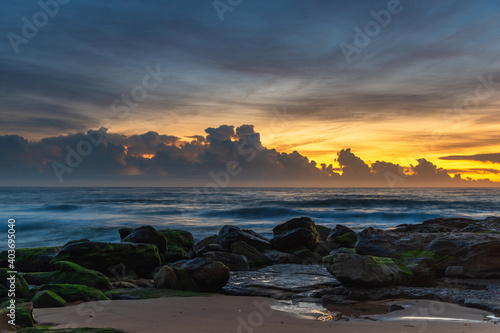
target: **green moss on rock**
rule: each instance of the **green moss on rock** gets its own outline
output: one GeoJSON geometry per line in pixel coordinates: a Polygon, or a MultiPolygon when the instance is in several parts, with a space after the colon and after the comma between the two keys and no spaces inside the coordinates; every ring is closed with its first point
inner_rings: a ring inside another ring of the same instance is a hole
{"type": "Polygon", "coordinates": [[[350,248],[354,247],[357,241],[357,234],[353,232],[349,232],[339,236],[333,238],[335,239],[333,239],[335,243],[339,243],[342,247],[350,248]]]}
{"type": "Polygon", "coordinates": [[[63,298],[66,302],[85,301],[108,300],[108,297],[100,290],[83,285],[71,284],[46,284],[37,288],[38,291],[49,290],[57,294],[63,298]]]}
{"type": "Polygon", "coordinates": [[[9,274],[9,268],[0,268],[0,285],[4,288],[0,288],[0,298],[6,297],[8,296],[8,292],[10,288],[10,283],[7,279],[14,275],[15,281],[15,289],[16,297],[27,297],[29,290],[29,286],[25,279],[19,274],[9,274]]]}
{"type": "Polygon", "coordinates": [[[32,300],[33,306],[33,307],[38,308],[42,308],[61,307],[65,306],[67,302],[57,294],[49,290],[45,290],[38,292],[32,300]]]}
{"type": "MultiPolygon", "coordinates": [[[[16,270],[20,272],[46,272],[51,270],[49,263],[53,258],[59,251],[62,247],[40,247],[38,248],[22,248],[16,249],[16,270]]],[[[8,266],[8,251],[4,251],[0,253],[0,266],[4,267],[8,266]]]]}
{"type": "Polygon", "coordinates": [[[183,230],[171,229],[166,229],[164,230],[158,230],[167,240],[167,254],[165,260],[167,262],[174,262],[180,260],[193,258],[196,254],[196,251],[192,248],[195,244],[193,236],[191,233],[183,230]]]}

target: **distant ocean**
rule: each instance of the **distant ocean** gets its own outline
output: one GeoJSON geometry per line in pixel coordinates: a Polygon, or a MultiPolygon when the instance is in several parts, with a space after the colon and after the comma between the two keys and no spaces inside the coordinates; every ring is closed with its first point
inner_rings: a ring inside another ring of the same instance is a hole
{"type": "Polygon", "coordinates": [[[3,218],[1,225],[2,237],[1,250],[7,247],[7,218],[16,219],[17,248],[62,245],[71,240],[86,238],[95,241],[119,241],[118,228],[151,225],[158,229],[177,228],[192,232],[196,240],[217,233],[223,225],[229,224],[251,229],[271,238],[273,227],[294,217],[309,216],[317,223],[330,227],[340,223],[359,231],[368,226],[386,229],[404,223],[418,223],[428,219],[440,217],[465,217],[479,219],[500,214],[500,189],[337,189],[297,188],[225,188],[210,194],[203,194],[203,189],[189,188],[0,188],[0,208],[3,218]]]}

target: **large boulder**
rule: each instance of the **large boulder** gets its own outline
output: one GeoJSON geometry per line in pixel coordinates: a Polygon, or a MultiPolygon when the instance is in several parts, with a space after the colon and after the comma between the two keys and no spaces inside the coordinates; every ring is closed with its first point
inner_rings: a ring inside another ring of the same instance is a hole
{"type": "Polygon", "coordinates": [[[137,243],[148,244],[152,244],[156,245],[159,251],[160,256],[164,257],[167,253],[167,240],[163,234],[159,232],[151,226],[143,226],[133,230],[130,234],[121,240],[123,242],[137,243]]]}
{"type": "Polygon", "coordinates": [[[219,232],[217,239],[217,243],[229,250],[234,242],[244,242],[260,251],[264,251],[270,249],[270,244],[269,240],[257,234],[250,230],[243,230],[235,226],[225,225],[219,232]]]}
{"type": "Polygon", "coordinates": [[[180,269],[188,274],[190,278],[195,282],[197,291],[211,291],[209,292],[220,291],[227,283],[230,276],[230,269],[220,262],[212,260],[208,258],[196,258],[186,261],[182,261],[172,264],[172,268],[176,269],[180,269]]]}
{"type": "Polygon", "coordinates": [[[272,264],[272,260],[266,256],[250,245],[244,242],[236,242],[231,245],[231,251],[236,254],[246,257],[248,263],[251,268],[256,268],[266,266],[272,264]]]}
{"type": "MultiPolygon", "coordinates": [[[[41,247],[39,248],[22,248],[16,249],[15,267],[18,272],[45,272],[51,270],[49,264],[55,255],[60,251],[61,247],[41,247]]],[[[0,267],[8,267],[8,254],[7,250],[0,253],[0,267]]]]}
{"type": "Polygon", "coordinates": [[[155,269],[154,274],[154,284],[156,288],[158,288],[175,289],[176,285],[177,277],[173,268],[167,265],[164,265],[159,267],[155,269]]]}
{"type": "Polygon", "coordinates": [[[158,231],[167,239],[167,253],[165,259],[166,262],[173,262],[186,259],[190,259],[196,256],[196,251],[192,248],[195,244],[193,236],[191,233],[186,231],[173,229],[167,229],[158,231]]]}
{"type": "Polygon", "coordinates": [[[436,261],[432,258],[426,257],[415,257],[403,261],[407,268],[413,273],[414,277],[412,285],[415,286],[431,286],[435,280],[437,269],[436,261]]]}
{"type": "Polygon", "coordinates": [[[45,291],[40,291],[36,293],[32,300],[33,306],[35,308],[44,308],[61,307],[65,306],[67,302],[65,300],[55,293],[49,290],[43,290],[45,291]]]}
{"type": "Polygon", "coordinates": [[[108,297],[101,291],[95,288],[88,287],[83,285],[69,284],[46,284],[37,288],[38,291],[48,290],[58,295],[62,298],[67,302],[83,301],[87,301],[108,300],[108,297]]]}
{"type": "Polygon", "coordinates": [[[211,235],[213,236],[209,236],[201,240],[194,245],[193,248],[196,251],[198,251],[204,247],[205,247],[208,245],[214,244],[218,244],[217,241],[218,236],[216,235],[211,235]]]}
{"type": "Polygon", "coordinates": [[[218,261],[222,263],[228,267],[232,271],[241,271],[250,269],[249,264],[247,258],[241,255],[236,254],[228,252],[217,251],[208,252],[204,253],[202,257],[211,259],[214,261],[218,261]]]}
{"type": "Polygon", "coordinates": [[[39,285],[53,283],[79,284],[99,289],[111,289],[111,284],[109,278],[97,271],[86,268],[74,263],[65,261],[60,261],[55,264],[56,271],[52,272],[34,273],[25,273],[22,275],[30,285],[39,285]]]}
{"type": "Polygon", "coordinates": [[[161,261],[158,249],[156,245],[148,244],[124,243],[81,242],[69,245],[64,247],[53,260],[54,264],[60,261],[68,261],[76,263],[86,268],[98,271],[108,276],[112,276],[117,274],[116,267],[122,266],[128,271],[136,272],[140,277],[151,278],[153,270],[157,267],[161,265],[161,261]]]}
{"type": "Polygon", "coordinates": [[[273,230],[274,236],[271,242],[272,248],[285,252],[292,252],[303,247],[308,248],[314,247],[319,242],[319,234],[316,230],[314,222],[309,217],[301,217],[299,218],[295,218],[277,226],[273,230]]]}
{"type": "Polygon", "coordinates": [[[263,254],[272,261],[273,264],[302,264],[304,260],[300,258],[293,254],[291,254],[275,250],[268,250],[270,251],[265,251],[263,254]]]}
{"type": "Polygon", "coordinates": [[[344,284],[352,284],[367,287],[393,286],[398,285],[410,285],[413,279],[413,273],[401,262],[395,259],[371,256],[364,256],[353,254],[340,253],[331,256],[325,257],[324,262],[329,272],[338,280],[344,284]]]}

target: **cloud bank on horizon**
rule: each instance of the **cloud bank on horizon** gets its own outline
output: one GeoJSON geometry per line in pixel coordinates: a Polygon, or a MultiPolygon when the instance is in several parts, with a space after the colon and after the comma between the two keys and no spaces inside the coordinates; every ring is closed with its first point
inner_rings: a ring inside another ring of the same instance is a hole
{"type": "Polygon", "coordinates": [[[459,174],[452,175],[423,158],[417,160],[415,165],[407,167],[383,161],[377,161],[369,165],[348,148],[338,151],[330,164],[318,164],[297,152],[285,153],[262,145],[259,133],[255,132],[253,124],[236,127],[228,125],[222,125],[217,128],[206,128],[206,136],[198,135],[192,136],[191,141],[182,140],[178,137],[151,132],[128,136],[122,134],[108,133],[106,128],[68,135],[45,138],[35,143],[17,135],[0,135],[0,158],[4,163],[0,164],[0,185],[57,185],[61,183],[84,185],[88,184],[113,185],[135,185],[180,186],[184,185],[221,187],[236,186],[386,186],[441,186],[494,185],[495,183],[485,180],[462,179],[459,174]]]}

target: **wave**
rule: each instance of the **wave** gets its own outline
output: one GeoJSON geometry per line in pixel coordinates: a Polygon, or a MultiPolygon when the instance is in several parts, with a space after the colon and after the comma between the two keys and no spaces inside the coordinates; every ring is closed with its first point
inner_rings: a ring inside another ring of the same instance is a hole
{"type": "Polygon", "coordinates": [[[69,204],[46,204],[41,207],[34,209],[36,211],[64,211],[62,212],[73,211],[84,207],[79,205],[69,204]]]}

